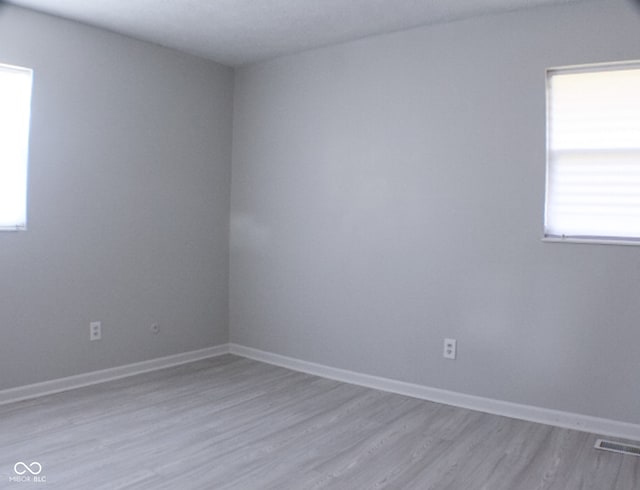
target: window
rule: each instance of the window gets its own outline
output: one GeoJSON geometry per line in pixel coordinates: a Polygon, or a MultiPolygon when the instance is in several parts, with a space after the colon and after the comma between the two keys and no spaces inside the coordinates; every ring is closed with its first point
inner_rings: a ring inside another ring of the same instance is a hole
{"type": "Polygon", "coordinates": [[[551,69],[547,70],[547,172],[545,218],[545,237],[551,239],[604,242],[640,243],[640,61],[551,69]]]}
{"type": "Polygon", "coordinates": [[[32,77],[32,70],[24,68],[0,64],[0,230],[21,230],[26,229],[26,206],[28,147],[32,77]]]}

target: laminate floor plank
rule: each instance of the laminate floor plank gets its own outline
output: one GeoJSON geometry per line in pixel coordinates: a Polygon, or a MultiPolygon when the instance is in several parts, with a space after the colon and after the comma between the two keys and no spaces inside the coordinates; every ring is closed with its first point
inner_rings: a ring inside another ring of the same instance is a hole
{"type": "Polygon", "coordinates": [[[283,490],[640,490],[640,458],[594,450],[596,435],[465,410],[312,376],[230,355],[214,358],[71,391],[0,406],[0,489],[25,488],[16,486],[14,464],[40,462],[47,489],[82,490],[150,489],[283,490]]]}

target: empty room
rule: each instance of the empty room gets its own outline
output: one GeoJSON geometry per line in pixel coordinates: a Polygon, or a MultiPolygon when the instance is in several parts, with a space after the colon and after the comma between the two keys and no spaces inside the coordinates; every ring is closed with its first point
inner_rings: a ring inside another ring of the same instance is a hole
{"type": "Polygon", "coordinates": [[[7,0],[0,5],[0,489],[49,488],[53,489],[414,490],[640,490],[640,1],[631,0],[7,0]]]}

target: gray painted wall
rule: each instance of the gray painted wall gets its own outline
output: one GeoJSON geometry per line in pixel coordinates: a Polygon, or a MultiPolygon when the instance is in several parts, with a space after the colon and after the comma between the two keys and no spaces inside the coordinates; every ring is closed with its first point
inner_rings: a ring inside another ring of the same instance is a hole
{"type": "Polygon", "coordinates": [[[640,423],[640,395],[637,391],[640,248],[541,243],[544,182],[544,67],[640,57],[640,13],[631,1],[611,0],[482,18],[377,37],[237,69],[234,100],[233,71],[207,61],[74,23],[0,4],[0,61],[35,68],[29,191],[29,230],[24,233],[0,233],[0,389],[66,376],[223,343],[229,339],[227,305],[232,100],[235,105],[231,221],[231,341],[329,365],[477,395],[640,423]],[[446,362],[440,355],[445,335],[459,340],[459,360],[446,362]],[[90,320],[102,320],[104,340],[88,342],[90,320]],[[153,321],[162,325],[159,336],[148,332],[153,321]]]}
{"type": "Polygon", "coordinates": [[[96,29],[12,7],[0,6],[0,62],[32,67],[35,71],[32,116],[28,232],[0,234],[0,389],[217,345],[228,341],[228,238],[233,70],[200,59],[96,29]],[[103,321],[103,340],[89,343],[89,321],[103,321]],[[149,329],[153,321],[160,323],[161,333],[153,336],[149,329]]]}
{"type": "Polygon", "coordinates": [[[231,340],[244,345],[337,367],[476,395],[640,424],[640,390],[636,389],[640,363],[640,248],[542,243],[545,166],[545,67],[561,65],[640,58],[640,11],[631,1],[609,0],[486,17],[363,40],[240,68],[236,71],[231,218],[231,340]],[[459,357],[455,362],[442,359],[443,337],[458,338],[459,357]]]}

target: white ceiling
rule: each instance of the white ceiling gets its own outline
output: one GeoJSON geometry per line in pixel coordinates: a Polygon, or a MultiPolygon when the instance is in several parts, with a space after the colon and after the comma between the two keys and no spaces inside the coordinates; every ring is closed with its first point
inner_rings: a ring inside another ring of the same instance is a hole
{"type": "Polygon", "coordinates": [[[235,66],[294,52],[377,34],[405,29],[421,25],[453,20],[490,13],[543,5],[567,3],[579,0],[8,0],[13,4],[76,20],[208,58],[224,64],[235,66]]]}

